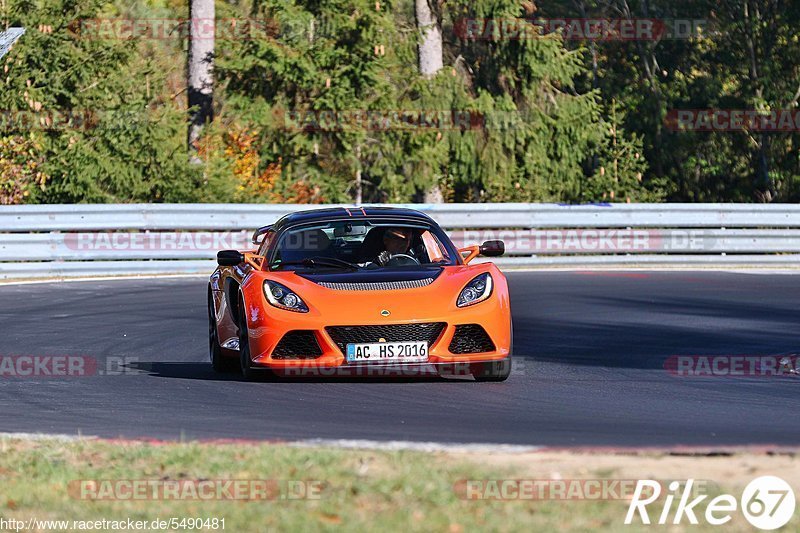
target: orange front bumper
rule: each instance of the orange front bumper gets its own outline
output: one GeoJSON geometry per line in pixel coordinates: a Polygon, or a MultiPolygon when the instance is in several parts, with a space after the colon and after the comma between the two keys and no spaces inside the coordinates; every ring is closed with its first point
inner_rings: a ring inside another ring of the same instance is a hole
{"type": "Polygon", "coordinates": [[[499,360],[510,356],[511,340],[510,306],[506,280],[493,264],[447,268],[430,286],[420,288],[383,291],[343,291],[326,288],[292,273],[269,273],[268,277],[285,285],[298,294],[309,307],[309,313],[299,313],[275,308],[268,303],[262,292],[263,279],[268,275],[254,276],[242,288],[244,293],[253,365],[273,369],[352,366],[326,330],[330,326],[356,326],[409,324],[443,322],[447,326],[429,347],[428,364],[466,363],[499,360]],[[322,352],[321,356],[311,359],[278,359],[272,357],[272,352],[286,333],[296,330],[312,330],[322,352]],[[495,351],[454,355],[449,349],[457,325],[477,324],[482,326],[495,346],[495,351]],[[460,290],[472,279],[483,272],[490,272],[494,281],[494,289],[489,299],[466,308],[458,308],[455,303],[460,290]],[[382,315],[387,310],[390,316],[382,315]]]}

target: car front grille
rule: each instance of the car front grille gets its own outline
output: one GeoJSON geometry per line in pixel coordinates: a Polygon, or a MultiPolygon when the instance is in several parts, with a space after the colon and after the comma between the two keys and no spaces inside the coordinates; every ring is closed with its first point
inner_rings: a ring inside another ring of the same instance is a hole
{"type": "Polygon", "coordinates": [[[273,359],[314,359],[322,356],[322,351],[317,341],[313,331],[307,330],[294,330],[285,334],[271,354],[273,359]]]}
{"type": "Polygon", "coordinates": [[[453,338],[449,346],[449,351],[454,354],[461,354],[491,352],[495,351],[495,346],[491,339],[483,327],[477,324],[469,324],[465,325],[456,325],[455,332],[453,338]]]}
{"type": "Polygon", "coordinates": [[[322,286],[330,289],[346,291],[362,291],[385,290],[393,290],[419,288],[427,286],[433,282],[433,278],[426,278],[418,280],[397,281],[385,282],[316,282],[322,286]]]}
{"type": "Polygon", "coordinates": [[[347,344],[386,342],[401,342],[426,341],[430,347],[437,340],[446,326],[445,322],[437,322],[433,323],[421,323],[385,325],[349,326],[331,326],[325,328],[327,332],[344,355],[347,344]]]}

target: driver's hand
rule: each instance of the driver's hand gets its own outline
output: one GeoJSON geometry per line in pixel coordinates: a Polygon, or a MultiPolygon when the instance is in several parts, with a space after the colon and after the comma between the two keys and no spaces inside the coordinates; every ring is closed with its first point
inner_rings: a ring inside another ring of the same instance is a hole
{"type": "Polygon", "coordinates": [[[386,266],[386,265],[389,261],[391,259],[391,255],[388,251],[384,250],[384,251],[380,253],[377,257],[375,261],[378,265],[382,266],[386,266]]]}

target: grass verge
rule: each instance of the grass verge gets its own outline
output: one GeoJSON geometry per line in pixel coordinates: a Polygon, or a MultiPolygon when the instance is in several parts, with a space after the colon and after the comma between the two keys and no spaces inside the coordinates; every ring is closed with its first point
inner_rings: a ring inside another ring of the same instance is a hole
{"type": "MultiPolygon", "coordinates": [[[[93,440],[13,439],[0,440],[0,516],[9,530],[8,519],[25,521],[25,531],[52,531],[44,525],[31,528],[29,520],[66,520],[70,523],[55,530],[75,530],[73,521],[136,519],[151,524],[154,519],[211,518],[225,519],[225,531],[331,530],[429,532],[552,530],[569,531],[646,531],[655,527],[670,531],[702,531],[719,529],[709,525],[689,526],[666,526],[622,525],[629,503],[625,498],[608,500],[473,500],[464,498],[464,480],[495,480],[509,479],[572,480],[700,479],[708,481],[709,493],[729,493],[739,498],[746,483],[761,475],[777,475],[789,482],[800,496],[800,460],[792,452],[775,455],[740,452],[722,456],[676,456],[653,451],[630,455],[549,451],[523,454],[494,454],[353,450],[333,448],[307,448],[276,444],[153,443],[93,440]],[[201,480],[271,480],[268,499],[246,501],[191,499],[192,490],[181,495],[190,499],[130,499],[123,480],[165,484],[179,480],[196,487],[201,480]],[[110,480],[119,499],[99,500],[91,497],[101,495],[110,480]]],[[[738,510],[725,530],[753,531],[738,510]]],[[[664,499],[654,504],[651,519],[658,520],[664,499]]],[[[800,530],[797,512],[785,530],[800,530]]]]}

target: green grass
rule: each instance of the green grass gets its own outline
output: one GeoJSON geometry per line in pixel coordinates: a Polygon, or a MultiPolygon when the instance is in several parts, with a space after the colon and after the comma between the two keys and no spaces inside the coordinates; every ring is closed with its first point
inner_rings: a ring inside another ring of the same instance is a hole
{"type": "MultiPolygon", "coordinates": [[[[188,517],[225,518],[225,531],[331,531],[343,528],[354,531],[442,531],[455,533],[465,531],[573,530],[646,531],[654,526],[622,526],[627,507],[625,501],[473,501],[461,499],[452,487],[459,480],[521,477],[512,467],[489,467],[475,459],[440,453],[398,451],[392,452],[293,447],[273,444],[157,444],[105,441],[3,440],[0,444],[0,514],[3,518],[80,520],[121,519],[147,520],[188,517]],[[319,499],[286,500],[284,492],[272,501],[93,501],[71,496],[67,488],[71,481],[87,479],[155,479],[159,480],[252,479],[323,481],[326,486],[319,499]]],[[[587,479],[611,472],[588,472],[587,479]]],[[[700,525],[692,531],[714,529],[700,525]]],[[[670,531],[675,527],[656,526],[670,531]]]]}

